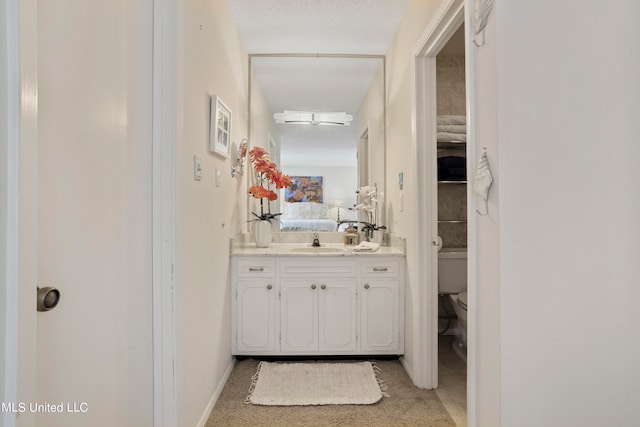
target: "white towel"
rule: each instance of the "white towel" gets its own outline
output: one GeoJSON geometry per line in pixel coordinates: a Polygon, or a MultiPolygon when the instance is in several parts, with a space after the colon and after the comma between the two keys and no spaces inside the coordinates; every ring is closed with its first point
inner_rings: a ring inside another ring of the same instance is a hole
{"type": "Polygon", "coordinates": [[[462,115],[438,115],[437,118],[437,125],[465,125],[466,123],[466,116],[462,115]]]}
{"type": "Polygon", "coordinates": [[[466,134],[466,125],[437,125],[437,132],[444,132],[459,133],[466,134]]]}
{"type": "Polygon", "coordinates": [[[437,141],[440,142],[466,142],[466,134],[459,133],[443,132],[437,132],[437,141]]]}
{"type": "Polygon", "coordinates": [[[380,246],[380,244],[373,242],[364,241],[359,244],[352,249],[355,251],[370,252],[374,252],[378,250],[380,246]]]}

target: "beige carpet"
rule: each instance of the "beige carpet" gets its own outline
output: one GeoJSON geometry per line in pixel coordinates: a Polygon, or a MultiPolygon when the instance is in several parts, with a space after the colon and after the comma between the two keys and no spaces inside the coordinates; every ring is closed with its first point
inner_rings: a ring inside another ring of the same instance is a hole
{"type": "Polygon", "coordinates": [[[248,393],[252,377],[256,371],[259,362],[255,360],[244,360],[237,363],[205,427],[276,427],[280,426],[295,427],[318,427],[325,426],[354,427],[394,427],[398,426],[425,427],[455,427],[455,424],[441,403],[433,390],[417,389],[411,382],[399,361],[380,360],[375,362],[382,371],[377,375],[388,387],[390,397],[386,397],[377,403],[372,405],[286,406],[260,406],[243,403],[248,393]]]}

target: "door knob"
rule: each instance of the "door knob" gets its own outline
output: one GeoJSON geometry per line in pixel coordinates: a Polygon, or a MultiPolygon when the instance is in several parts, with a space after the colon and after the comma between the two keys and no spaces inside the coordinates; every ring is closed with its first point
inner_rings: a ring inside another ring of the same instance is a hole
{"type": "Polygon", "coordinates": [[[437,236],[435,240],[432,241],[433,246],[435,247],[437,251],[440,251],[442,247],[443,243],[443,241],[441,237],[439,236],[437,236]]]}
{"type": "Polygon", "coordinates": [[[56,307],[60,300],[60,291],[55,288],[51,287],[42,287],[44,288],[37,287],[37,311],[42,312],[49,311],[56,307]]]}

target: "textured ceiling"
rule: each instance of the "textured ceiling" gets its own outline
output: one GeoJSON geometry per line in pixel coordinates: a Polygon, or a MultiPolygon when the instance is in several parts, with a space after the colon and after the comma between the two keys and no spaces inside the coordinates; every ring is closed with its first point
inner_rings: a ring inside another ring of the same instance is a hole
{"type": "MultiPolygon", "coordinates": [[[[385,55],[406,11],[409,0],[226,0],[246,50],[251,54],[272,53],[291,54],[352,54],[385,55]]],[[[381,60],[273,58],[254,58],[252,70],[273,113],[289,110],[309,110],[346,112],[354,116],[381,65],[381,60]]],[[[343,165],[355,162],[357,141],[357,122],[351,126],[337,127],[289,125],[278,125],[282,152],[282,165],[303,164],[343,165]]]]}
{"type": "Polygon", "coordinates": [[[409,0],[226,0],[248,53],[336,53],[385,54],[406,11],[409,0]]]}

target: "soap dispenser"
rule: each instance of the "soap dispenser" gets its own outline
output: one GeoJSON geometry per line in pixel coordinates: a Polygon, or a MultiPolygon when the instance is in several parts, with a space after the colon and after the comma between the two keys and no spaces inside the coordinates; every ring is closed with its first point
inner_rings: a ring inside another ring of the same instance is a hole
{"type": "Polygon", "coordinates": [[[353,225],[349,225],[344,232],[344,245],[347,246],[357,246],[359,243],[359,235],[356,229],[353,225]]]}

